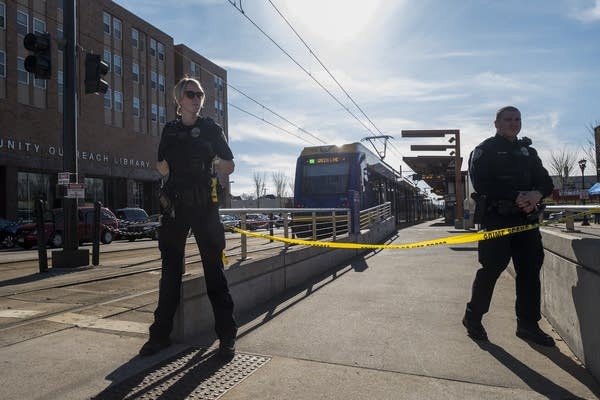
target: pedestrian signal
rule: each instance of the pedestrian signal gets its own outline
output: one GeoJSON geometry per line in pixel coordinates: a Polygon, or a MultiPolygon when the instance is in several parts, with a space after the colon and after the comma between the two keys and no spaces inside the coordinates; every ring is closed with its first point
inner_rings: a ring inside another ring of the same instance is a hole
{"type": "Polygon", "coordinates": [[[23,44],[26,49],[34,53],[28,56],[27,56],[24,62],[24,66],[27,71],[34,74],[36,79],[51,79],[51,58],[50,37],[50,33],[29,33],[24,37],[23,44]]]}
{"type": "Polygon", "coordinates": [[[103,94],[107,92],[109,88],[109,84],[102,78],[109,72],[109,65],[102,60],[100,55],[86,53],[85,68],[85,94],[97,93],[101,93],[103,94]]]}

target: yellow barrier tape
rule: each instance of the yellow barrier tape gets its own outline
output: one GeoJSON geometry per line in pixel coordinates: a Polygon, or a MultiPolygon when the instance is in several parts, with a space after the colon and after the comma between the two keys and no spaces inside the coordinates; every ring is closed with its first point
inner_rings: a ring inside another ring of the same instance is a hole
{"type": "Polygon", "coordinates": [[[346,249],[411,249],[442,245],[449,245],[476,242],[484,240],[494,239],[538,228],[539,227],[561,222],[567,219],[600,212],[600,207],[566,217],[561,218],[555,221],[550,221],[539,224],[532,224],[506,228],[489,231],[481,231],[474,233],[469,233],[424,241],[393,245],[377,244],[352,243],[348,242],[330,242],[306,240],[279,237],[251,232],[230,226],[233,231],[247,236],[267,239],[292,244],[320,247],[346,249]]]}

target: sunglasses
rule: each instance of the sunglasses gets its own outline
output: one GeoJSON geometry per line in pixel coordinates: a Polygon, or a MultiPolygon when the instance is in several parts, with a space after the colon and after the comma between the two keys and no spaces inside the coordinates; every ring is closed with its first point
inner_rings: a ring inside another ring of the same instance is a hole
{"type": "Polygon", "coordinates": [[[204,97],[204,93],[200,91],[195,91],[187,90],[183,92],[188,99],[193,99],[194,97],[198,97],[198,99],[202,99],[204,97]]]}

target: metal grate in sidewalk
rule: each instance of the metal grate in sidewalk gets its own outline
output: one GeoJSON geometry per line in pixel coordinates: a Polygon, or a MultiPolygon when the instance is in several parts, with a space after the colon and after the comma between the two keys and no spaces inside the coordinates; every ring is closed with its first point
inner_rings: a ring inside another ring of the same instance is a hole
{"type": "Polygon", "coordinates": [[[204,349],[194,348],[154,367],[106,389],[93,398],[97,400],[164,399],[214,400],[219,398],[270,360],[270,357],[241,353],[237,353],[233,359],[227,362],[220,359],[216,354],[204,354],[204,349]]]}

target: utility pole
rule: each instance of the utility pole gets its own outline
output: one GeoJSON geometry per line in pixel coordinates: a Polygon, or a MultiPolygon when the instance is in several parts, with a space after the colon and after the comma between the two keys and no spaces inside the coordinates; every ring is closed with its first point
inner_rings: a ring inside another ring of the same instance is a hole
{"type": "MultiPolygon", "coordinates": [[[[76,0],[64,0],[63,28],[65,43],[63,51],[64,81],[63,108],[63,171],[69,173],[71,182],[77,183],[78,177],[77,154],[77,64],[76,49],[77,45],[76,24],[76,0]]],[[[63,250],[52,252],[52,261],[53,267],[75,267],[89,265],[89,249],[78,249],[78,226],[77,199],[64,197],[63,202],[64,226],[64,243],[63,250]]]]}

